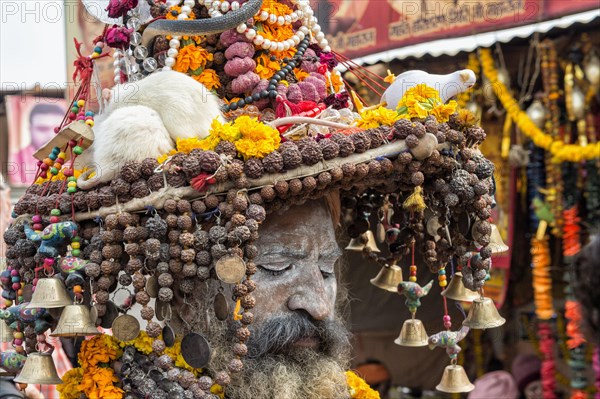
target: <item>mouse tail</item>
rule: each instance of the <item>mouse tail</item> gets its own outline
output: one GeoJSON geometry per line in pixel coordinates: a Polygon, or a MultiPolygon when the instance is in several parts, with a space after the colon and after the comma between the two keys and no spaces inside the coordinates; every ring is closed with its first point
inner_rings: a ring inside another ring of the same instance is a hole
{"type": "Polygon", "coordinates": [[[88,169],[88,170],[81,174],[77,180],[77,187],[82,190],[89,190],[95,187],[100,184],[111,180],[115,178],[117,174],[117,170],[111,169],[102,174],[98,174],[96,170],[92,169],[88,169]],[[96,172],[96,176],[89,179],[87,178],[92,172],[96,172]]]}

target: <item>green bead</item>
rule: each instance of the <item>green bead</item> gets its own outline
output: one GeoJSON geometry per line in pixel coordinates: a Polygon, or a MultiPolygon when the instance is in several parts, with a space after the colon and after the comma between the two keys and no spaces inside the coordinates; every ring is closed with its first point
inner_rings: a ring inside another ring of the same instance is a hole
{"type": "Polygon", "coordinates": [[[74,106],[71,108],[71,112],[75,113],[76,114],[78,113],[79,109],[79,107],[78,106],[74,106]]]}
{"type": "Polygon", "coordinates": [[[83,150],[80,146],[76,146],[73,148],[73,152],[77,155],[81,155],[83,151],[83,150]]]}
{"type": "Polygon", "coordinates": [[[67,190],[67,192],[72,194],[73,193],[77,192],[77,188],[75,187],[68,187],[67,190]]]}
{"type": "Polygon", "coordinates": [[[59,171],[58,170],[56,167],[52,167],[50,170],[51,174],[56,175],[57,175],[59,171]]]}
{"type": "Polygon", "coordinates": [[[81,238],[79,236],[75,236],[77,237],[72,238],[71,242],[80,242],[81,238]]]}
{"type": "Polygon", "coordinates": [[[71,177],[68,177],[67,182],[76,182],[77,180],[78,179],[73,176],[69,176],[71,177]]]}
{"type": "Polygon", "coordinates": [[[52,217],[53,216],[59,216],[61,215],[61,211],[60,210],[55,208],[56,209],[52,209],[50,213],[52,217]]]}
{"type": "Polygon", "coordinates": [[[71,254],[76,257],[79,257],[81,252],[80,249],[72,249],[71,254]]]}

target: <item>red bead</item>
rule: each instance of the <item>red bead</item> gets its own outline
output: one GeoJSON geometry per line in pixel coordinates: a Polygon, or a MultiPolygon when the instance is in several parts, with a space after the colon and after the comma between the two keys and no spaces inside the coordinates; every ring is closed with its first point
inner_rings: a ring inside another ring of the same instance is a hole
{"type": "Polygon", "coordinates": [[[16,291],[21,288],[21,284],[19,283],[14,283],[12,284],[12,288],[15,292],[16,291]]]}
{"type": "Polygon", "coordinates": [[[56,134],[60,131],[59,127],[55,127],[54,129],[54,133],[56,134]]]}
{"type": "Polygon", "coordinates": [[[60,222],[60,218],[57,216],[51,216],[50,218],[50,222],[53,223],[58,223],[60,222]]]}
{"type": "Polygon", "coordinates": [[[69,177],[73,176],[73,170],[71,169],[65,169],[63,172],[64,176],[69,177]]]}
{"type": "Polygon", "coordinates": [[[49,167],[47,164],[43,163],[40,165],[40,169],[44,171],[46,171],[50,168],[49,167]]]}
{"type": "Polygon", "coordinates": [[[19,346],[23,344],[23,340],[21,339],[15,339],[14,338],[13,343],[15,346],[19,346]]]}
{"type": "Polygon", "coordinates": [[[32,218],[32,222],[35,223],[41,223],[42,221],[42,217],[39,215],[34,215],[32,218]]]}
{"type": "Polygon", "coordinates": [[[53,258],[45,258],[44,260],[44,264],[47,266],[53,266],[55,261],[54,260],[53,258]]]}
{"type": "Polygon", "coordinates": [[[57,158],[56,162],[55,160],[56,164],[62,165],[65,161],[63,158],[57,158]]]}
{"type": "Polygon", "coordinates": [[[43,230],[43,225],[39,223],[37,223],[32,226],[33,230],[38,231],[39,231],[43,230]]]}
{"type": "Polygon", "coordinates": [[[76,114],[74,113],[70,113],[68,117],[71,120],[75,120],[76,118],[76,114]]]}
{"type": "Polygon", "coordinates": [[[68,147],[73,147],[77,146],[77,142],[74,140],[70,140],[68,144],[70,146],[68,147]]]}
{"type": "Polygon", "coordinates": [[[46,171],[44,169],[40,175],[41,178],[46,179],[47,177],[48,176],[46,171]]]}

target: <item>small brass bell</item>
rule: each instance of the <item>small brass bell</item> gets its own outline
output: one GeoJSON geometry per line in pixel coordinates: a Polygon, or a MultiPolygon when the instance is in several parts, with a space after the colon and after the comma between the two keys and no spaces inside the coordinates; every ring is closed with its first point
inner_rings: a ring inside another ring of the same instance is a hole
{"type": "Polygon", "coordinates": [[[471,302],[481,296],[477,292],[467,289],[464,285],[462,278],[462,273],[456,272],[452,277],[446,289],[441,292],[441,296],[442,295],[449,299],[465,302],[471,302]]]}
{"type": "Polygon", "coordinates": [[[12,341],[14,337],[13,336],[14,330],[8,326],[8,325],[5,320],[1,319],[0,320],[0,342],[10,342],[12,341]]]}
{"type": "Polygon", "coordinates": [[[489,245],[492,251],[492,254],[497,255],[503,254],[509,250],[509,246],[505,244],[498,228],[495,224],[491,224],[491,228],[490,243],[489,245]]]}
{"type": "Polygon", "coordinates": [[[428,345],[428,336],[425,330],[423,323],[418,319],[413,318],[404,321],[399,337],[394,341],[397,345],[401,346],[412,347],[419,347],[428,345]]]}
{"type": "Polygon", "coordinates": [[[63,382],[57,373],[56,368],[51,355],[47,353],[32,353],[27,356],[27,359],[20,373],[14,378],[14,382],[18,383],[51,385],[62,384],[63,382]]]}
{"type": "Polygon", "coordinates": [[[474,385],[469,380],[463,367],[459,365],[453,364],[445,368],[441,381],[435,388],[439,391],[449,393],[454,393],[469,392],[474,389],[474,385]]]}
{"type": "Polygon", "coordinates": [[[376,243],[375,237],[372,231],[370,230],[369,230],[365,233],[367,237],[367,242],[364,247],[368,247],[373,252],[380,252],[380,251],[376,243]]]}
{"type": "Polygon", "coordinates": [[[65,307],[62,312],[56,328],[50,335],[52,336],[65,337],[71,337],[97,335],[100,333],[94,325],[91,320],[89,309],[83,305],[73,304],[65,307]]]}
{"type": "Polygon", "coordinates": [[[43,278],[38,281],[30,302],[25,308],[58,308],[66,306],[72,303],[72,301],[62,280],[55,278],[43,278]]]}
{"type": "Polygon", "coordinates": [[[473,301],[467,317],[463,322],[463,325],[473,329],[486,329],[498,327],[505,323],[505,319],[499,314],[493,301],[489,298],[478,298],[473,301]]]}
{"type": "Polygon", "coordinates": [[[356,238],[353,238],[345,249],[351,251],[362,252],[365,247],[369,247],[372,252],[381,252],[377,246],[373,232],[371,230],[367,230],[364,234],[356,238]]]}
{"type": "Polygon", "coordinates": [[[397,293],[398,291],[397,287],[399,283],[403,281],[402,269],[394,263],[391,265],[386,265],[382,267],[377,276],[370,280],[371,284],[377,287],[390,292],[397,293]]]}

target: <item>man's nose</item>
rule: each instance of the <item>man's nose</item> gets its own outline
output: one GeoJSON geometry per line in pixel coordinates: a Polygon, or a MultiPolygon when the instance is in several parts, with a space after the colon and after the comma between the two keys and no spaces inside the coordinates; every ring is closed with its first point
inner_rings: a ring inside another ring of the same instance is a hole
{"type": "Polygon", "coordinates": [[[298,280],[298,284],[294,288],[293,294],[289,297],[287,305],[291,311],[303,310],[307,311],[315,320],[324,320],[330,317],[332,312],[332,304],[325,288],[324,280],[318,267],[311,267],[310,270],[304,270],[298,280]]]}

